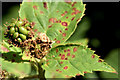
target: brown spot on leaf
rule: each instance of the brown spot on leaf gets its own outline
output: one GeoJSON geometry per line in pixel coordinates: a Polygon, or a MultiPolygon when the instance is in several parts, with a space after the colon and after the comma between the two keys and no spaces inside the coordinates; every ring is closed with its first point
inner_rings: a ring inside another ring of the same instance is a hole
{"type": "Polygon", "coordinates": [[[70,49],[67,49],[68,52],[70,52],[70,49]]]}
{"type": "Polygon", "coordinates": [[[63,60],[65,59],[65,55],[64,53],[61,57],[62,61],[63,60]]]}
{"type": "Polygon", "coordinates": [[[59,54],[60,57],[62,54],[59,54]]]}
{"type": "Polygon", "coordinates": [[[76,3],[78,2],[74,2],[72,5],[72,8],[76,3]]]}
{"type": "Polygon", "coordinates": [[[56,69],[56,71],[59,71],[59,69],[56,69]]]}
{"type": "Polygon", "coordinates": [[[44,14],[44,12],[42,11],[40,11],[40,14],[44,14]]]}
{"type": "Polygon", "coordinates": [[[68,53],[67,52],[67,56],[70,56],[72,54],[68,53]]]}
{"type": "Polygon", "coordinates": [[[37,32],[39,30],[35,29],[34,32],[37,32]]]}
{"type": "Polygon", "coordinates": [[[60,74],[62,71],[59,71],[60,74]]]}
{"type": "Polygon", "coordinates": [[[93,53],[92,58],[95,58],[95,55],[93,53]]]}
{"type": "Polygon", "coordinates": [[[55,18],[50,18],[49,21],[51,23],[55,23],[57,19],[55,18]]]}
{"type": "Polygon", "coordinates": [[[68,28],[65,28],[65,30],[68,30],[68,28]]]}
{"type": "Polygon", "coordinates": [[[65,37],[66,35],[66,33],[63,33],[62,36],[65,37]]]}
{"type": "Polygon", "coordinates": [[[37,10],[37,6],[35,5],[32,7],[36,10],[37,10]]]}
{"type": "Polygon", "coordinates": [[[61,32],[63,31],[59,30],[60,33],[63,33],[61,32]]]}
{"type": "Polygon", "coordinates": [[[75,55],[72,55],[72,58],[75,58],[75,55]]]}
{"type": "Polygon", "coordinates": [[[58,51],[58,49],[56,49],[56,54],[58,51]]]}
{"type": "Polygon", "coordinates": [[[61,64],[63,64],[62,60],[60,63],[61,64]]]}
{"type": "Polygon", "coordinates": [[[64,38],[61,39],[64,40],[64,38]]]}
{"type": "Polygon", "coordinates": [[[68,26],[67,22],[62,22],[63,27],[64,26],[68,26]]]}
{"type": "Polygon", "coordinates": [[[68,19],[68,17],[65,18],[68,19]]]}
{"type": "Polygon", "coordinates": [[[51,28],[52,26],[53,25],[49,25],[48,28],[51,28]]]}
{"type": "Polygon", "coordinates": [[[65,49],[64,52],[67,52],[65,49]]]}
{"type": "Polygon", "coordinates": [[[56,43],[60,43],[59,39],[58,41],[57,39],[56,43]]]}
{"type": "Polygon", "coordinates": [[[77,48],[75,46],[73,49],[73,52],[76,52],[77,50],[77,48]]]}
{"type": "Polygon", "coordinates": [[[98,62],[102,62],[101,58],[99,61],[98,59],[98,62]]]}
{"type": "Polygon", "coordinates": [[[47,2],[43,2],[44,8],[47,9],[47,2]]]}
{"type": "Polygon", "coordinates": [[[70,20],[72,21],[76,18],[74,17],[70,20]]]}
{"type": "Polygon", "coordinates": [[[68,66],[65,66],[64,68],[65,70],[68,69],[68,66]]]}

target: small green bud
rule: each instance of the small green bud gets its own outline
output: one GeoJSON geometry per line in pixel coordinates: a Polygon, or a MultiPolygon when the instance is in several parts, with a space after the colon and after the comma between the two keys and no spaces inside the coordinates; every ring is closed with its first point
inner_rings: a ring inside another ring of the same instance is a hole
{"type": "Polygon", "coordinates": [[[18,21],[16,24],[16,26],[22,26],[24,23],[24,21],[18,21]]]}
{"type": "Polygon", "coordinates": [[[18,32],[18,28],[16,27],[15,26],[15,31],[18,32]]]}
{"type": "Polygon", "coordinates": [[[26,22],[25,27],[30,26],[30,25],[31,24],[27,23],[26,22]]]}
{"type": "Polygon", "coordinates": [[[26,36],[22,34],[20,34],[20,37],[23,41],[26,40],[26,36]]]}
{"type": "Polygon", "coordinates": [[[19,28],[19,32],[25,35],[29,34],[28,33],[27,29],[22,26],[20,27],[19,28]]]}
{"type": "Polygon", "coordinates": [[[19,43],[22,42],[21,38],[17,38],[17,40],[19,43]]]}
{"type": "Polygon", "coordinates": [[[9,33],[10,34],[14,34],[15,32],[15,28],[13,27],[11,27],[9,33]]]}
{"type": "Polygon", "coordinates": [[[16,32],[13,34],[13,39],[14,39],[18,38],[19,34],[20,33],[16,32]]]}

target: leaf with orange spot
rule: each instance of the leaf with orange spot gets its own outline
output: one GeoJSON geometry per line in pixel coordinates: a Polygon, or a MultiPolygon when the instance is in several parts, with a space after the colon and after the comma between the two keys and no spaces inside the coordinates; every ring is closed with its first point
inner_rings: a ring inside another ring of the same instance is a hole
{"type": "Polygon", "coordinates": [[[76,46],[72,45],[74,46],[60,46],[56,48],[53,48],[50,52],[46,57],[46,61],[42,67],[44,67],[42,68],[48,71],[56,72],[66,75],[75,77],[77,74],[84,75],[86,73],[92,73],[92,71],[101,71],[112,72],[116,72],[115,69],[114,69],[101,59],[99,58],[100,57],[96,55],[95,56],[94,51],[91,50],[85,46],[79,45],[81,46],[76,46]],[[103,61],[101,62],[99,62],[99,60],[103,61]],[[57,48],[57,53],[56,51],[57,48]],[[53,56],[54,54],[54,58],[53,56]],[[94,54],[94,58],[93,56],[94,54]]]}
{"type": "Polygon", "coordinates": [[[27,0],[24,0],[24,1],[21,6],[19,14],[22,19],[26,18],[28,21],[33,22],[35,23],[34,28],[35,29],[37,29],[37,32],[35,32],[36,36],[35,34],[36,37],[40,31],[41,32],[46,33],[49,38],[54,41],[56,42],[53,44],[53,48],[54,47],[60,44],[64,44],[64,42],[66,42],[73,33],[75,30],[77,26],[77,24],[82,17],[83,17],[85,9],[85,5],[81,2],[75,2],[77,3],[71,2],[71,4],[64,2],[39,2],[41,1],[35,2],[24,2],[27,0]]]}

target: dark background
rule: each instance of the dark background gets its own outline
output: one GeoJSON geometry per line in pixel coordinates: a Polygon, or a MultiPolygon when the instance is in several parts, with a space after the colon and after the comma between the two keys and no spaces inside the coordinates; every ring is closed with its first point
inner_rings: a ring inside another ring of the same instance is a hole
{"type": "MultiPolygon", "coordinates": [[[[109,52],[113,49],[119,48],[120,34],[120,18],[119,14],[120,14],[119,12],[120,8],[120,3],[116,2],[83,2],[86,4],[86,8],[85,15],[86,16],[90,19],[91,23],[91,27],[90,28],[87,32],[85,36],[86,37],[90,40],[89,41],[88,46],[97,52],[94,53],[97,54],[103,59],[107,56],[109,52]],[[90,43],[93,38],[94,38],[98,39],[100,43],[99,47],[95,47],[90,43]]],[[[10,8],[15,5],[20,5],[20,3],[13,2],[5,3],[6,2],[2,3],[2,12],[3,16],[7,15],[8,13],[9,8],[10,8]]],[[[82,77],[80,76],[78,76],[77,79],[82,77]]],[[[99,72],[97,72],[98,77],[99,76],[99,72]]]]}

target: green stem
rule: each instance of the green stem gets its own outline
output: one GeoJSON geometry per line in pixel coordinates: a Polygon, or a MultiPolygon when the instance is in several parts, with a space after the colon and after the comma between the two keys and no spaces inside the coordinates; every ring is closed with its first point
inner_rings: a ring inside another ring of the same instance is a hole
{"type": "Polygon", "coordinates": [[[41,80],[46,80],[45,78],[45,74],[44,76],[45,72],[42,68],[41,66],[42,66],[43,61],[38,61],[36,58],[37,66],[38,66],[39,78],[41,80]]]}

